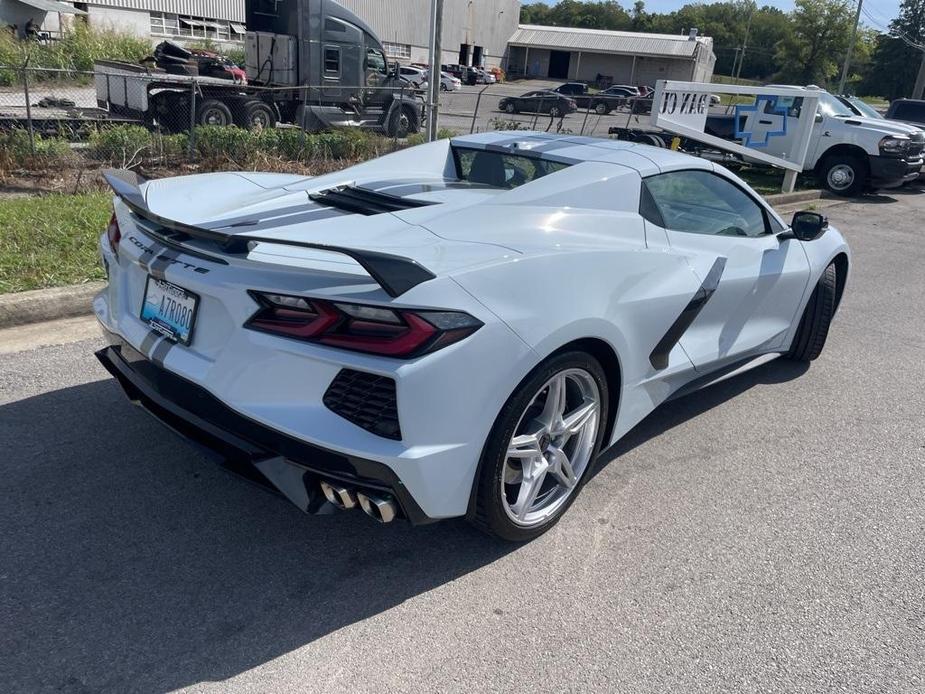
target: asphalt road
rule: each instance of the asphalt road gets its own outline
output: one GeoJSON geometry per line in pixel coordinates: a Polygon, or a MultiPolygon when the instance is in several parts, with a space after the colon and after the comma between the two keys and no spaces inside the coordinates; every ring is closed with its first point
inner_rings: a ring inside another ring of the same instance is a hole
{"type": "Polygon", "coordinates": [[[925,687],[925,254],[925,196],[900,191],[830,208],[827,214],[847,235],[855,253],[853,276],[823,356],[808,369],[777,361],[659,409],[620,443],[561,523],[547,535],[523,547],[492,542],[459,521],[415,529],[400,522],[380,527],[358,512],[305,517],[287,503],[224,473],[128,402],[91,356],[101,343],[94,339],[0,356],[0,686],[3,692],[155,692],[184,688],[205,691],[387,691],[864,692],[921,692],[925,687]]]}

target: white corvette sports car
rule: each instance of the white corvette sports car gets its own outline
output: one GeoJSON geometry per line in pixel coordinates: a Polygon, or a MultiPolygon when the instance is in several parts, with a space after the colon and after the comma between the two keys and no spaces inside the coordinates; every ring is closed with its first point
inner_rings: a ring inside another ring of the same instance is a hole
{"type": "Polygon", "coordinates": [[[458,515],[505,539],[526,540],[548,529],[572,503],[600,453],[664,401],[776,356],[810,361],[819,355],[845,286],[851,257],[843,237],[815,212],[797,213],[789,225],[742,181],[720,166],[676,152],[625,142],[534,133],[501,132],[465,136],[412,147],[341,171],[313,178],[269,173],[215,173],[141,182],[125,172],[106,173],[115,194],[113,219],[99,242],[110,285],[95,299],[94,310],[111,343],[97,355],[133,400],[177,431],[219,453],[226,465],[275,488],[308,513],[358,506],[381,522],[402,516],[417,524],[458,515]]]}

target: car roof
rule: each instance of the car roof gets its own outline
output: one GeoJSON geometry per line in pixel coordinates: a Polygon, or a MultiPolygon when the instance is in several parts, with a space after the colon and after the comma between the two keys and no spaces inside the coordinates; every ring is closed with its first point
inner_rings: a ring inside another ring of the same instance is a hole
{"type": "Polygon", "coordinates": [[[523,154],[548,160],[573,164],[589,161],[610,163],[634,169],[643,177],[672,170],[687,169],[713,170],[712,162],[664,148],[619,140],[528,131],[497,131],[458,136],[451,140],[454,145],[515,154],[523,154]]]}

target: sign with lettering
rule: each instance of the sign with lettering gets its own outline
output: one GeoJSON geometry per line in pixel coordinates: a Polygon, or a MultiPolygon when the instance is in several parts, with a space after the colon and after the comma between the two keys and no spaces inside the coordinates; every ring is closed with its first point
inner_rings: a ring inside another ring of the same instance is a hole
{"type": "MultiPolygon", "coordinates": [[[[653,98],[650,124],[655,128],[698,141],[716,149],[732,153],[747,161],[778,166],[793,172],[802,171],[810,145],[820,90],[789,87],[766,87],[658,80],[653,98]],[[736,105],[722,106],[718,95],[732,95],[736,105]]],[[[795,176],[789,176],[785,185],[792,185],[795,176]]]]}
{"type": "Polygon", "coordinates": [[[703,131],[710,106],[710,95],[706,93],[699,93],[681,90],[666,90],[662,92],[660,100],[653,103],[653,112],[658,109],[658,114],[662,123],[674,123],[703,131]]]}

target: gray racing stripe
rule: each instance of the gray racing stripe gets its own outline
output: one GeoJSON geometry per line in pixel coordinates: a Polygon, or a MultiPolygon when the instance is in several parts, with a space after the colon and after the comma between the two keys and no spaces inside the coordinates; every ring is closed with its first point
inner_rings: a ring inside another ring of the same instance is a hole
{"type": "Polygon", "coordinates": [[[141,255],[138,261],[145,269],[149,269],[149,264],[153,258],[166,248],[165,246],[157,242],[152,242],[141,255]]]}
{"type": "Polygon", "coordinates": [[[309,201],[300,204],[263,211],[207,222],[197,225],[202,228],[213,230],[223,229],[234,226],[246,226],[277,217],[306,212],[313,210],[327,209],[326,207],[309,201]]]}
{"type": "Polygon", "coordinates": [[[147,357],[150,357],[151,350],[159,339],[163,339],[161,335],[152,330],[145,336],[145,337],[140,346],[140,352],[147,357]]]}
{"type": "Polygon", "coordinates": [[[164,360],[169,352],[176,343],[164,337],[155,347],[152,351],[150,357],[152,361],[159,365],[163,365],[164,360]]]}
{"type": "Polygon", "coordinates": [[[148,270],[151,275],[157,279],[165,280],[165,271],[180,254],[177,250],[169,249],[155,258],[149,265],[148,270]]]}

